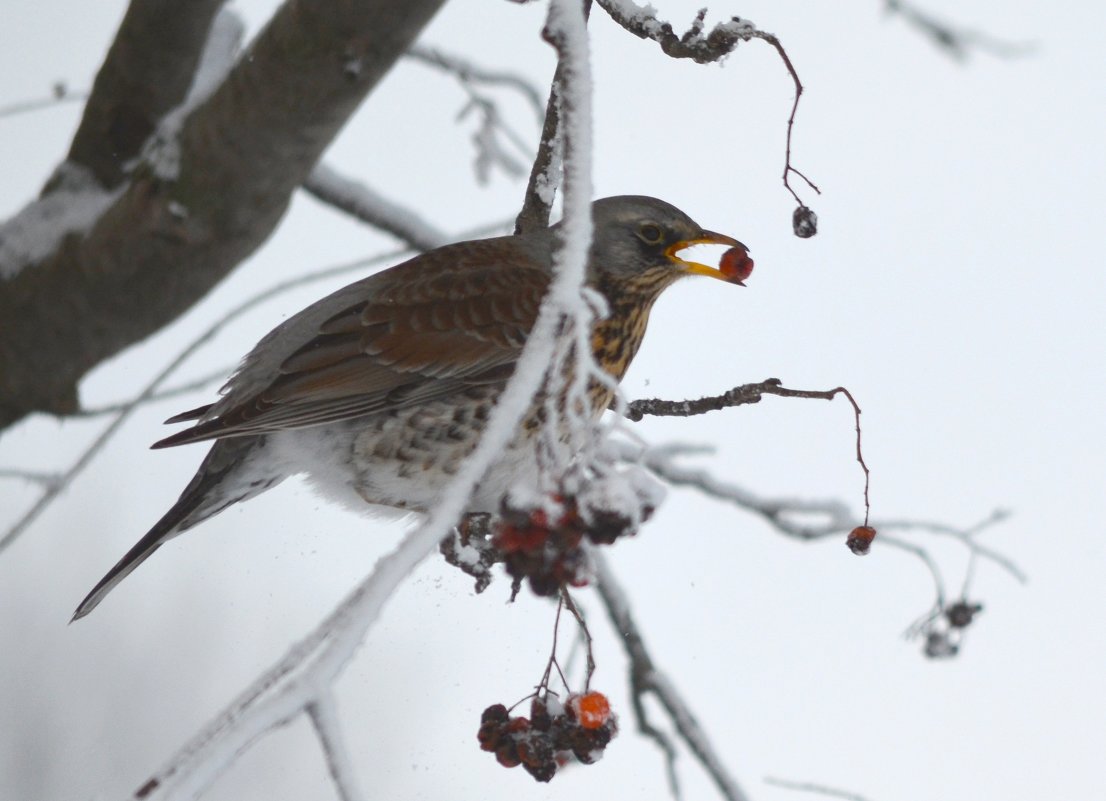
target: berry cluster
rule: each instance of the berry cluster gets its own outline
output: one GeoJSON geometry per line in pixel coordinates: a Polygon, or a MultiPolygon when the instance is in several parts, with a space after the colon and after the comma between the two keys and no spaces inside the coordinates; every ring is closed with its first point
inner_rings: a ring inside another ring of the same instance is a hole
{"type": "MultiPolygon", "coordinates": [[[[610,510],[594,509],[581,510],[573,496],[553,496],[550,508],[513,506],[505,498],[500,516],[494,524],[492,543],[500,552],[507,571],[513,578],[516,592],[524,579],[528,580],[533,591],[540,596],[554,596],[562,585],[583,586],[589,582],[589,564],[581,543],[585,536],[594,544],[610,544],[620,537],[636,533],[632,522],[628,516],[610,510]]],[[[653,509],[645,508],[643,516],[647,517],[653,509]]]]}
{"type": "Polygon", "coordinates": [[[521,764],[538,782],[549,782],[558,769],[568,763],[571,754],[582,764],[591,764],[598,760],[606,746],[617,732],[617,726],[605,696],[597,691],[572,696],[564,706],[554,697],[533,697],[530,717],[511,717],[503,704],[494,704],[483,711],[478,737],[483,750],[493,752],[501,765],[511,768],[521,764]]]}

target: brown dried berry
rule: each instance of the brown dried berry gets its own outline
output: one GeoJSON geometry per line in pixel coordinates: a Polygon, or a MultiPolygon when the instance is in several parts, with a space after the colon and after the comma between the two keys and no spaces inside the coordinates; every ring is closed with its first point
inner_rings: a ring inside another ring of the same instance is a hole
{"type": "Polygon", "coordinates": [[[854,528],[847,537],[846,544],[853,553],[859,555],[865,555],[869,552],[871,544],[877,534],[876,529],[867,525],[854,528]]]}
{"type": "Polygon", "coordinates": [[[518,766],[522,761],[518,752],[518,745],[513,742],[507,742],[502,744],[496,751],[496,756],[498,763],[505,767],[510,768],[518,766]]]}
{"type": "Polygon", "coordinates": [[[793,213],[793,231],[796,236],[802,238],[809,238],[814,236],[817,232],[817,216],[813,210],[801,204],[793,213]]]}

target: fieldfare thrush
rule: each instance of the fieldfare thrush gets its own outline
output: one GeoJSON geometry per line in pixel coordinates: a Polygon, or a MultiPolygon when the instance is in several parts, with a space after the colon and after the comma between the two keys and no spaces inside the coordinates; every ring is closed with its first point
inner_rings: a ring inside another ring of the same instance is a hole
{"type": "MultiPolygon", "coordinates": [[[[477,442],[524,346],[552,277],[557,225],[536,232],[446,245],[354,283],[314,303],[276,327],[246,356],[216,402],[178,415],[166,422],[196,421],[193,427],[155,443],[157,448],[214,440],[212,447],[178,501],[102,579],[76,609],[74,620],[89,614],[114,587],[165,542],[233,504],[253,497],[302,472],[324,493],[364,509],[369,504],[409,511],[427,511],[477,442]]],[[[645,196],[618,196],[593,202],[594,231],[585,283],[606,298],[609,314],[595,323],[592,338],[597,365],[619,381],[642,342],[651,306],[662,291],[682,276],[697,273],[736,283],[749,272],[744,246],[731,237],[705,230],[671,204],[645,196]],[[736,273],[681,259],[678,252],[700,242],[739,248],[744,269],[736,273]]],[[[506,490],[536,469],[532,431],[523,425],[511,445],[487,474],[469,504],[469,512],[496,511],[506,490]]],[[[609,393],[593,399],[597,418],[612,400],[609,393]]]]}

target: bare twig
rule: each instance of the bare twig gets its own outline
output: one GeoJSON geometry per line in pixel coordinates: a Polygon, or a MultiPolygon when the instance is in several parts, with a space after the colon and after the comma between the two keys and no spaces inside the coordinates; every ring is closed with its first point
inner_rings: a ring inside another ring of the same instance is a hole
{"type": "Polygon", "coordinates": [[[43,472],[18,469],[0,468],[0,479],[9,479],[18,480],[39,485],[48,491],[57,486],[62,479],[62,474],[55,472],[43,472]]]}
{"type": "Polygon", "coordinates": [[[512,72],[488,70],[462,57],[429,47],[414,44],[405,55],[409,58],[445,71],[455,76],[469,97],[469,101],[458,115],[458,120],[475,111],[482,121],[473,138],[477,151],[475,165],[478,181],[485,184],[493,167],[500,167],[510,176],[520,176],[525,170],[518,160],[500,144],[501,134],[522,157],[528,160],[532,157],[530,146],[500,115],[497,104],[488,96],[479,90],[478,86],[504,86],[518,91],[527,102],[540,125],[542,117],[541,99],[536,87],[524,78],[512,72]]]}
{"type": "Polygon", "coordinates": [[[885,8],[888,13],[900,15],[905,21],[927,37],[938,47],[943,50],[951,57],[959,61],[965,61],[973,50],[979,50],[1001,58],[1017,58],[1033,52],[1036,48],[1035,44],[1027,42],[1012,42],[999,39],[980,31],[959,27],[941,20],[907,0],[885,0],[885,8]]]}
{"type": "MultiPolygon", "coordinates": [[[[784,535],[804,541],[812,541],[844,533],[856,525],[856,519],[844,504],[836,500],[774,499],[762,498],[737,485],[720,480],[705,470],[676,464],[675,456],[705,452],[703,447],[679,444],[641,449],[625,446],[622,456],[625,460],[638,462],[663,480],[673,485],[694,488],[709,496],[730,502],[761,517],[784,535]]],[[[931,609],[907,629],[907,638],[922,635],[941,637],[942,632],[935,629],[935,625],[950,614],[956,604],[967,604],[968,578],[965,583],[959,600],[950,605],[941,568],[927,548],[888,533],[894,531],[917,530],[952,538],[968,550],[971,569],[979,559],[990,561],[1023,584],[1027,579],[1024,572],[1008,557],[979,543],[975,537],[983,530],[1007,518],[1007,514],[1000,510],[968,528],[958,528],[942,523],[907,520],[876,520],[871,524],[881,532],[878,542],[916,557],[925,567],[933,580],[935,599],[931,609]]],[[[927,645],[927,656],[955,656],[957,640],[947,643],[950,652],[931,653],[936,646],[927,645]]],[[[957,638],[961,635],[965,624],[956,630],[957,638]]]]}
{"type": "Polygon", "coordinates": [[[60,89],[55,91],[53,95],[49,97],[28,100],[16,101],[0,107],[0,119],[17,116],[27,113],[50,108],[64,104],[83,102],[88,99],[88,92],[68,92],[63,85],[59,84],[60,89]]]}
{"type": "Polygon", "coordinates": [[[461,56],[445,52],[438,48],[415,44],[404,53],[407,58],[437,67],[455,75],[465,88],[480,84],[504,86],[515,90],[526,100],[534,114],[537,121],[541,123],[543,116],[543,104],[538,90],[530,81],[518,74],[509,71],[493,70],[478,65],[461,56]]]}
{"type": "Polygon", "coordinates": [[[815,793],[836,798],[844,799],[846,801],[868,801],[865,797],[857,794],[813,783],[799,782],[765,776],[764,783],[787,789],[803,792],[815,793]]]}
{"type": "Polygon", "coordinates": [[[757,30],[751,35],[766,42],[775,48],[783,61],[793,81],[795,89],[794,100],[787,124],[785,155],[785,164],[782,176],[783,183],[799,205],[798,213],[806,209],[807,215],[800,214],[796,221],[796,233],[803,237],[812,235],[813,231],[806,234],[800,233],[799,222],[805,222],[809,225],[816,225],[816,218],[811,218],[812,213],[805,205],[790,183],[789,176],[793,173],[799,177],[819,195],[822,191],[803,173],[794,167],[791,160],[793,127],[801,96],[804,89],[797,72],[783,46],[775,35],[757,30]]]}
{"type": "Polygon", "coordinates": [[[675,749],[669,738],[649,722],[642,700],[647,693],[653,695],[668,714],[681,738],[712,780],[726,801],[747,801],[747,796],[729,773],[708,737],[675,687],[655,665],[633,616],[630,604],[605,559],[595,548],[591,553],[596,572],[595,584],[613,625],[620,634],[630,663],[630,679],[634,708],[640,732],[655,741],[666,755],[670,783],[674,794],[678,796],[678,786],[675,768],[675,749]]]}
{"type": "Polygon", "coordinates": [[[353,762],[343,736],[337,717],[336,702],[331,691],[328,689],[319,691],[314,701],[307,705],[307,711],[319,739],[330,775],[337,790],[340,801],[362,801],[365,797],[356,778],[353,762]]]}
{"type": "Polygon", "coordinates": [[[771,378],[762,382],[735,387],[720,395],[701,398],[693,401],[667,401],[655,399],[639,400],[628,403],[624,415],[634,421],[640,421],[645,415],[660,416],[692,416],[735,406],[759,402],[765,394],[790,397],[831,400],[839,394],[844,394],[854,409],[856,438],[856,458],[864,473],[864,525],[868,524],[870,508],[869,490],[870,482],[870,471],[864,459],[861,445],[860,408],[852,394],[844,386],[828,390],[797,390],[784,387],[779,379],[771,378]]]}
{"type": "Polygon", "coordinates": [[[589,691],[591,680],[596,668],[593,650],[593,639],[584,616],[575,603],[567,589],[562,587],[560,594],[561,601],[573,616],[584,639],[586,664],[585,675],[584,692],[589,691]]]}
{"type": "MultiPolygon", "coordinates": [[[[154,392],[142,399],[141,403],[151,403],[188,394],[204,388],[216,382],[226,379],[234,369],[234,365],[228,364],[207,373],[195,379],[164,390],[154,392]]],[[[84,407],[69,416],[81,418],[87,418],[119,413],[127,409],[136,402],[135,397],[127,400],[93,407],[84,407]]]]}
{"type": "Polygon", "coordinates": [[[764,395],[830,400],[840,393],[852,397],[843,386],[828,390],[800,390],[783,387],[781,379],[771,378],[761,382],[737,386],[717,396],[711,396],[689,401],[670,401],[655,399],[634,400],[626,405],[625,416],[636,423],[646,416],[694,416],[731,407],[759,402],[764,395]]]}
{"type": "Polygon", "coordinates": [[[481,123],[471,138],[476,148],[476,157],[474,163],[477,180],[480,184],[487,184],[493,167],[498,167],[510,177],[518,177],[525,173],[525,169],[518,159],[501,144],[500,133],[504,136],[522,156],[529,160],[532,155],[527,144],[501,117],[497,106],[491,99],[469,89],[470,100],[456,116],[459,121],[475,111],[479,116],[481,123]]]}
{"type": "Polygon", "coordinates": [[[793,166],[791,161],[793,127],[803,89],[799,76],[778,37],[757,28],[752,22],[736,17],[718,24],[708,33],[704,34],[706,9],[700,10],[687,30],[681,35],[676,34],[671,24],[657,19],[651,7],[642,7],[630,0],[597,0],[611,17],[626,30],[643,39],[650,39],[658,43],[664,53],[674,58],[687,58],[699,63],[710,63],[718,61],[731,53],[740,42],[759,39],[771,45],[781,58],[795,86],[795,96],[787,124],[784,170],[782,176],[784,185],[799,205],[793,220],[796,235],[806,238],[813,235],[817,228],[817,219],[790,184],[790,175],[795,174],[819,195],[821,190],[806,175],[793,166]]]}

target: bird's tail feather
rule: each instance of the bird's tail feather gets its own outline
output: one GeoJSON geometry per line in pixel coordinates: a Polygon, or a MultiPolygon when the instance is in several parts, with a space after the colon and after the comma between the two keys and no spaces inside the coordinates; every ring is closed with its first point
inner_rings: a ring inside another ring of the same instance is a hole
{"type": "Polygon", "coordinates": [[[280,482],[286,475],[279,473],[267,476],[242,469],[255,451],[264,447],[264,437],[242,437],[216,441],[194,477],[173,506],[105,575],[78,606],[70,622],[80,619],[90,613],[103,598],[165,542],[195,525],[217,514],[229,506],[265,491],[280,482]]]}

